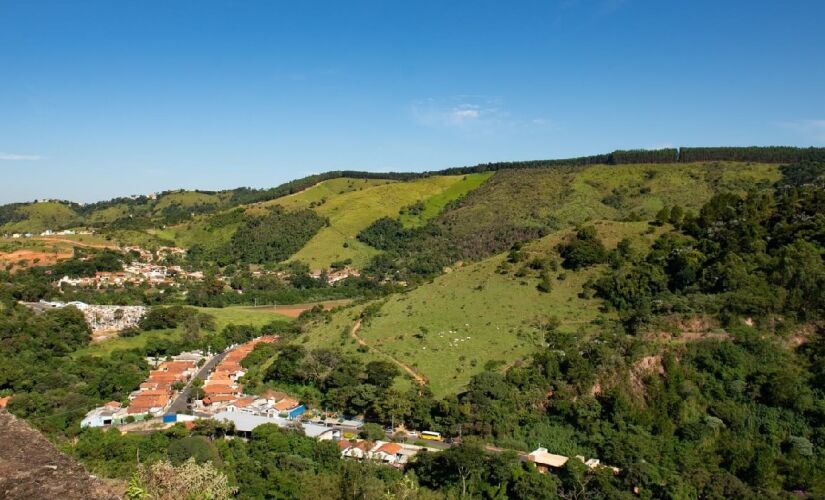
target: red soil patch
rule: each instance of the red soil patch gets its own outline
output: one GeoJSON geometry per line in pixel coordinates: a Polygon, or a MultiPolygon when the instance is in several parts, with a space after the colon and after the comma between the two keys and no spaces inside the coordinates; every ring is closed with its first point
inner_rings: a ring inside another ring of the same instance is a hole
{"type": "Polygon", "coordinates": [[[28,266],[47,266],[52,265],[61,260],[69,259],[74,256],[72,252],[47,252],[27,250],[18,250],[10,253],[4,253],[0,252],[0,264],[4,267],[9,264],[12,264],[12,270],[28,266]]]}

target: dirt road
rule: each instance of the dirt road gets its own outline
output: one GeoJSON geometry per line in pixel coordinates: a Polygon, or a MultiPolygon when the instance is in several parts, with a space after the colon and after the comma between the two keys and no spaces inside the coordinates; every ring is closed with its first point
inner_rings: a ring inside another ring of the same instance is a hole
{"type": "Polygon", "coordinates": [[[368,344],[360,337],[358,335],[362,325],[362,320],[358,319],[351,329],[351,335],[359,345],[364,346],[373,351],[378,353],[387,358],[403,370],[415,380],[415,382],[422,386],[427,384],[427,379],[409,366],[390,355],[368,344]]]}

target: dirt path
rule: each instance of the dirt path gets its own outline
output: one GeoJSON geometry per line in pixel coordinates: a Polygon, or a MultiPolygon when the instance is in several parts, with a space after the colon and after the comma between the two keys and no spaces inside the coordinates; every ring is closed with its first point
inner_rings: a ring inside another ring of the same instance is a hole
{"type": "Polygon", "coordinates": [[[406,372],[409,376],[413,378],[415,382],[422,386],[427,385],[427,378],[418,373],[409,366],[390,355],[370,345],[358,335],[362,325],[362,320],[358,319],[351,329],[351,336],[356,340],[358,344],[378,353],[387,358],[406,372]]]}
{"type": "Polygon", "coordinates": [[[109,248],[114,249],[120,248],[115,244],[93,243],[89,243],[65,238],[53,237],[33,237],[30,239],[35,240],[42,241],[68,244],[74,246],[92,248],[105,249],[109,248]]]}
{"type": "Polygon", "coordinates": [[[336,307],[348,305],[348,304],[352,303],[352,299],[341,299],[337,300],[333,300],[312,303],[298,304],[289,304],[273,306],[257,306],[249,307],[250,310],[263,311],[281,314],[292,318],[296,318],[304,311],[309,310],[318,305],[320,305],[326,310],[330,310],[336,307]]]}

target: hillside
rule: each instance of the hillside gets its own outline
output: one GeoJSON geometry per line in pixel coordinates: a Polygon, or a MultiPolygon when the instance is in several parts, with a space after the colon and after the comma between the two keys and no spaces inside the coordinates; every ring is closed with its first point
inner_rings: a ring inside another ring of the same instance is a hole
{"type": "MultiPolygon", "coordinates": [[[[506,252],[483,257],[509,248],[514,242],[540,238],[524,247],[525,254],[561,260],[554,247],[572,235],[574,225],[591,222],[608,248],[614,248],[619,241],[628,237],[640,251],[647,251],[662,229],[647,224],[663,206],[676,204],[695,212],[715,193],[726,191],[744,192],[751,188],[767,187],[781,176],[775,164],[714,163],[598,166],[500,171],[457,206],[448,209],[431,221],[446,229],[434,244],[445,242],[460,251],[457,257],[484,260],[458,267],[406,293],[395,295],[380,304],[380,312],[364,323],[357,335],[376,352],[367,355],[394,359],[424,375],[437,397],[460,390],[468,380],[486,366],[509,365],[531,353],[542,341],[542,323],[552,316],[560,321],[560,332],[598,332],[600,322],[611,317],[599,312],[599,301],[580,297],[584,283],[602,272],[599,266],[577,271],[553,270],[551,293],[538,292],[539,271],[524,269],[525,264],[508,265],[506,252]]],[[[353,337],[341,333],[354,325],[363,307],[338,312],[329,323],[320,324],[308,334],[310,346],[341,345],[355,353],[358,345],[353,337]]]]}
{"type": "MultiPolygon", "coordinates": [[[[551,293],[537,291],[539,280],[536,270],[523,274],[507,263],[507,254],[500,254],[477,263],[460,267],[406,293],[395,295],[379,303],[380,310],[363,323],[357,336],[375,352],[363,353],[367,359],[393,358],[425,377],[436,398],[460,391],[471,377],[488,367],[505,367],[525,358],[543,343],[543,325],[552,317],[558,318],[561,332],[595,332],[598,328],[599,300],[579,296],[585,281],[598,275],[602,268],[596,267],[578,272],[568,272],[560,268],[552,274],[553,286],[551,293]]],[[[342,346],[349,351],[358,352],[356,339],[341,334],[356,323],[364,307],[358,306],[335,313],[331,322],[319,324],[307,334],[310,346],[342,346]]],[[[649,247],[659,231],[649,233],[646,222],[597,221],[595,226],[608,247],[613,249],[621,238],[632,238],[641,246],[649,247]]],[[[542,239],[524,249],[528,254],[545,255],[548,250],[570,235],[570,231],[561,231],[542,239]]]]}
{"type": "MultiPolygon", "coordinates": [[[[7,408],[49,434],[75,438],[65,447],[95,472],[122,479],[130,477],[132,453],[118,443],[133,442],[147,461],[164,458],[194,435],[234,432],[230,429],[180,427],[146,437],[77,429],[79,420],[94,404],[123,399],[146,377],[146,356],[171,355],[190,349],[220,350],[263,334],[279,334],[279,342],[257,349],[244,360],[241,383],[250,395],[275,390],[298,398],[308,409],[364,418],[376,440],[390,424],[462,438],[462,444],[415,458],[409,465],[422,485],[440,490],[440,472],[472,458],[481,469],[509,460],[516,476],[551,481],[513,496],[536,499],[535,491],[569,491],[570,481],[597,481],[604,498],[617,498],[641,484],[645,498],[750,498],[753,491],[804,492],[817,499],[825,489],[819,448],[822,406],[825,301],[823,163],[789,164],[723,161],[645,162],[628,152],[615,164],[514,164],[446,175],[381,178],[325,177],[291,184],[275,198],[244,197],[242,203],[214,193],[166,193],[134,224],[106,223],[98,234],[61,240],[34,237],[1,241],[0,250],[12,254],[32,248],[52,260],[80,245],[99,246],[124,237],[150,245],[168,241],[190,249],[172,262],[203,273],[202,280],[176,279],[165,288],[146,285],[76,289],[52,287],[53,275],[113,272],[121,262],[116,253],[88,249],[57,265],[4,272],[0,297],[4,381],[0,394],[11,396],[7,408]],[[120,337],[94,343],[83,314],[69,307],[37,314],[18,303],[20,297],[153,304],[146,320],[120,337]],[[590,456],[619,469],[585,469],[577,461],[555,474],[539,475],[511,454],[486,454],[484,444],[525,453],[541,446],[568,457],[590,456]],[[334,269],[323,279],[298,262],[334,269]],[[360,268],[360,275],[337,271],[346,263],[360,268]],[[315,308],[283,306],[316,301],[315,308]],[[687,467],[702,474],[685,476],[687,467]]],[[[258,487],[260,470],[247,471],[252,462],[291,467],[295,457],[258,455],[282,441],[274,427],[241,440],[213,439],[221,471],[246,494],[258,487]]],[[[333,442],[328,444],[328,469],[350,474],[333,442]]],[[[483,491],[504,494],[493,478],[483,491]]],[[[305,460],[301,470],[319,470],[305,460]]]]}
{"type": "MultiPolygon", "coordinates": [[[[366,264],[371,256],[377,254],[376,250],[356,240],[356,234],[381,217],[397,217],[403,208],[420,201],[426,202],[434,197],[441,197],[433,206],[447,202],[457,198],[473,187],[478,185],[487,176],[483,174],[472,174],[465,176],[437,176],[411,181],[386,183],[340,194],[315,207],[315,211],[320,215],[328,218],[330,222],[329,226],[323,229],[298,252],[291,259],[309,263],[311,268],[327,268],[333,262],[351,259],[354,266],[360,267],[366,264]]],[[[285,200],[287,206],[303,202],[294,200],[301,197],[301,194],[285,200]]],[[[306,196],[312,196],[312,190],[308,190],[306,196]]],[[[282,200],[275,200],[279,205],[282,200]]]]}

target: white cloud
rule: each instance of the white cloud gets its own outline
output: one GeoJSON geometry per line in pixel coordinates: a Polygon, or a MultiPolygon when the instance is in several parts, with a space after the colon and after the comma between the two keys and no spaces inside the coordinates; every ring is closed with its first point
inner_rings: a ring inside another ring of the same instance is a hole
{"type": "Polygon", "coordinates": [[[7,153],[0,152],[0,161],[35,161],[43,159],[43,157],[38,155],[27,155],[7,153]]]}
{"type": "Polygon", "coordinates": [[[421,125],[436,128],[449,128],[478,133],[490,133],[516,129],[523,130],[527,128],[540,128],[552,125],[549,119],[539,117],[523,118],[515,117],[505,109],[500,98],[484,96],[463,95],[444,99],[429,98],[418,100],[412,103],[411,108],[413,119],[421,125]]]}
{"type": "Polygon", "coordinates": [[[467,127],[495,121],[500,118],[501,113],[493,100],[486,98],[473,98],[466,96],[441,100],[430,98],[416,101],[412,104],[411,108],[414,119],[420,124],[433,127],[467,127]]]}
{"type": "Polygon", "coordinates": [[[812,140],[818,143],[825,143],[825,119],[808,119],[806,120],[799,120],[787,122],[783,122],[778,125],[781,127],[795,131],[805,136],[808,140],[812,140]]]}

